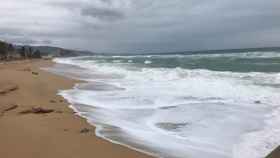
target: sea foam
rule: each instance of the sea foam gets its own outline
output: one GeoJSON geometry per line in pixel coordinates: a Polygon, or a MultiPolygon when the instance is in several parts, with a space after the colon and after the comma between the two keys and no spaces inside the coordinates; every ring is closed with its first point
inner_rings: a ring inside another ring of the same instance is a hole
{"type": "MultiPolygon", "coordinates": [[[[56,62],[67,66],[58,65],[50,69],[53,72],[78,78],[88,82],[80,84],[69,90],[61,91],[60,94],[68,100],[79,114],[84,117],[91,123],[97,127],[97,135],[107,140],[162,157],[186,158],[184,157],[197,158],[203,157],[212,158],[262,158],[280,143],[279,114],[279,101],[280,97],[278,85],[280,84],[279,73],[270,73],[254,72],[242,73],[226,71],[221,72],[202,69],[164,68],[133,67],[133,59],[128,58],[132,64],[127,66],[127,56],[125,64],[115,58],[110,62],[103,62],[90,58],[79,58],[55,59],[56,62]],[[80,72],[74,69],[81,69],[80,72]]],[[[152,61],[152,57],[146,58],[152,61]]]]}

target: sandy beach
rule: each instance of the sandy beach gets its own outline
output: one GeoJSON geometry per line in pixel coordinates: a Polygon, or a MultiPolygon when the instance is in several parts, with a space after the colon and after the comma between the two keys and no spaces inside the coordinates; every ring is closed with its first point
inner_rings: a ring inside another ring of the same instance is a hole
{"type": "Polygon", "coordinates": [[[93,126],[89,125],[86,121],[78,116],[68,107],[68,103],[61,97],[57,95],[58,90],[71,88],[77,81],[72,80],[59,76],[53,75],[38,68],[50,66],[54,63],[50,61],[40,60],[33,60],[31,61],[22,61],[0,64],[0,130],[0,157],[7,158],[85,158],[89,157],[106,158],[145,158],[149,156],[143,154],[129,149],[122,146],[113,144],[96,137],[93,126]]]}

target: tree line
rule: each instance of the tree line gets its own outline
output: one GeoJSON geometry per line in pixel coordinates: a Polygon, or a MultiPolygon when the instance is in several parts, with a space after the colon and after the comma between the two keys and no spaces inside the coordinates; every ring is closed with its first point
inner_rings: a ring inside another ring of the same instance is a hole
{"type": "Polygon", "coordinates": [[[11,44],[1,41],[0,42],[0,60],[4,60],[21,59],[39,58],[41,58],[41,52],[38,50],[36,50],[29,46],[15,46],[11,44]]]}

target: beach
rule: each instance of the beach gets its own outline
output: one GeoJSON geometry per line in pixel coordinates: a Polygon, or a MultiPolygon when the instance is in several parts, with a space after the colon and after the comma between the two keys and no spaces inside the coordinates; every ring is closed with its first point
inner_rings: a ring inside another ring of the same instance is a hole
{"type": "MultiPolygon", "coordinates": [[[[66,95],[68,101],[61,97],[67,94],[72,94],[74,84],[79,83],[81,89],[93,88],[93,90],[101,90],[102,87],[108,90],[108,87],[104,87],[95,83],[90,85],[84,81],[80,81],[64,77],[56,74],[63,70],[65,76],[67,76],[66,70],[78,70],[77,72],[83,73],[83,71],[74,67],[60,67],[59,64],[55,64],[50,60],[35,59],[37,60],[24,60],[2,63],[0,63],[0,130],[0,157],[11,158],[28,158],[32,157],[41,158],[85,158],[89,157],[108,158],[145,158],[152,157],[123,146],[109,142],[114,141],[145,151],[158,154],[163,157],[167,155],[166,152],[170,150],[176,151],[180,154],[178,157],[196,157],[197,153],[204,154],[203,151],[198,152],[194,149],[182,148],[177,148],[181,146],[167,146],[164,150],[158,151],[152,147],[142,147],[129,141],[136,141],[140,144],[140,140],[134,139],[145,135],[139,135],[135,136],[123,134],[115,128],[105,128],[105,132],[99,131],[101,136],[105,135],[108,141],[96,136],[96,130],[94,126],[95,123],[91,117],[101,117],[98,108],[93,111],[88,111],[88,105],[84,110],[81,106],[78,112],[85,111],[81,114],[90,113],[94,115],[84,115],[87,120],[81,117],[68,106],[71,104],[67,101],[74,102],[78,102],[78,100],[74,101],[66,95]],[[58,71],[51,73],[41,68],[53,68],[58,71]],[[126,137],[112,137],[120,135],[126,137]]],[[[161,123],[156,125],[166,130],[175,131],[187,125],[181,124],[161,123]]],[[[268,158],[279,158],[279,147],[267,157],[268,158]]],[[[241,154],[252,155],[252,157],[259,157],[253,152],[244,153],[241,149],[241,154]]],[[[168,111],[174,109],[174,107],[160,108],[163,111],[168,111]]],[[[160,143],[169,145],[163,141],[169,136],[161,137],[160,143]]],[[[150,141],[157,138],[158,134],[150,137],[150,141]]],[[[260,142],[264,142],[271,139],[264,137],[260,142]]],[[[114,113],[109,113],[113,115],[118,113],[119,111],[113,108],[114,113]]],[[[240,154],[233,157],[244,158],[240,154]]],[[[121,108],[122,104],[116,104],[117,107],[121,108]]],[[[260,139],[257,135],[252,137],[260,139]]],[[[107,114],[104,109],[102,113],[107,114]]],[[[220,155],[215,155],[211,157],[217,157],[220,155]]],[[[267,134],[270,131],[263,131],[267,134]]],[[[243,146],[246,148],[251,146],[243,146]]],[[[177,157],[172,155],[169,157],[177,157]]],[[[252,143],[252,140],[247,141],[252,143]]],[[[223,155],[220,157],[227,157],[223,155]]]]}
{"type": "Polygon", "coordinates": [[[125,147],[111,143],[95,136],[95,128],[88,124],[86,120],[79,117],[69,107],[69,103],[56,93],[60,90],[67,89],[71,89],[77,81],[55,75],[40,69],[42,67],[48,67],[53,64],[50,60],[31,60],[2,63],[0,65],[0,130],[0,157],[7,158],[71,158],[85,158],[89,157],[108,158],[145,158],[149,156],[143,154],[125,147]]]}

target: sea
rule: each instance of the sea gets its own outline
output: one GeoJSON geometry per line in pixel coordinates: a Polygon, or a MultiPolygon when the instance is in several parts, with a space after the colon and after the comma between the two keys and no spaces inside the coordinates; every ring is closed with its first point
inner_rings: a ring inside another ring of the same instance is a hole
{"type": "Polygon", "coordinates": [[[58,91],[60,95],[68,100],[74,110],[82,117],[86,118],[89,123],[96,127],[96,135],[113,143],[119,144],[151,155],[163,158],[263,158],[280,144],[280,50],[258,50],[251,51],[237,51],[227,50],[214,52],[186,53],[147,54],[133,55],[98,55],[82,57],[60,58],[54,59],[55,65],[47,70],[54,73],[83,81],[71,89],[58,91]]]}

